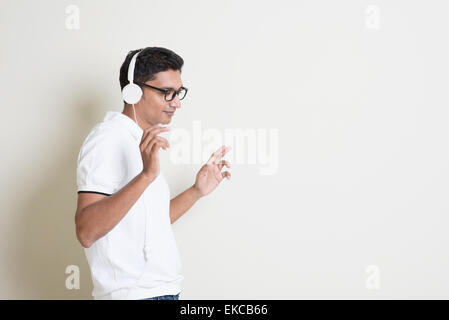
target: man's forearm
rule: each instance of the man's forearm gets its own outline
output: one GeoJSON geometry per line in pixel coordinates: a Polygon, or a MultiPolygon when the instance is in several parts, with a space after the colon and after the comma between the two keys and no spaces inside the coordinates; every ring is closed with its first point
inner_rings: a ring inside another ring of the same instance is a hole
{"type": "Polygon", "coordinates": [[[98,239],[107,234],[110,230],[116,226],[136,202],[154,178],[146,176],[142,174],[139,174],[120,190],[112,195],[85,207],[76,218],[77,235],[84,247],[89,247],[98,239]]]}
{"type": "Polygon", "coordinates": [[[192,186],[174,198],[170,202],[170,219],[171,223],[173,223],[188,210],[192,207],[195,202],[202,197],[199,191],[193,186],[192,186]]]}

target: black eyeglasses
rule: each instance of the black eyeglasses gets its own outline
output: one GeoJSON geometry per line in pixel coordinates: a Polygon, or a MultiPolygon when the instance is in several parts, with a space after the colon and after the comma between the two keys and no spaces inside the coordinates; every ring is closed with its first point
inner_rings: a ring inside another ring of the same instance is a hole
{"type": "Polygon", "coordinates": [[[172,101],[177,94],[179,98],[181,100],[183,100],[184,99],[187,93],[188,89],[182,86],[179,90],[167,89],[158,88],[141,82],[134,82],[139,85],[157,90],[163,93],[164,93],[164,99],[167,101],[172,101]]]}

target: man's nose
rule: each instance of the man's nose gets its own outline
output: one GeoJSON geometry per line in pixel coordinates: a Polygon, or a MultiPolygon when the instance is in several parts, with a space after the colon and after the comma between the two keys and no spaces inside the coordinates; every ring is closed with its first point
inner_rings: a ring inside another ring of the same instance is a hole
{"type": "Polygon", "coordinates": [[[181,103],[178,95],[177,93],[174,98],[169,103],[170,107],[180,108],[181,107],[181,103]]]}

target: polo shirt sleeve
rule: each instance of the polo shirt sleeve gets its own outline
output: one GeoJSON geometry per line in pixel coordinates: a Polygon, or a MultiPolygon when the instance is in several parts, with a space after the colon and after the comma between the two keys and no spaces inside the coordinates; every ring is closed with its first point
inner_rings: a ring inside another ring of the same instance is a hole
{"type": "Polygon", "coordinates": [[[78,193],[86,192],[110,195],[116,192],[124,177],[126,172],[126,154],[120,133],[115,132],[111,130],[99,129],[87,137],[82,146],[78,157],[77,172],[77,179],[78,193]]]}

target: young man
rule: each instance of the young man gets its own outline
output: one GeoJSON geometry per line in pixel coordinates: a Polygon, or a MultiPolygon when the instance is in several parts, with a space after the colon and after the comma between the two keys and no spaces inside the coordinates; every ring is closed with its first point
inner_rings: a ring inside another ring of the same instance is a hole
{"type": "Polygon", "coordinates": [[[187,211],[197,200],[213,191],[225,177],[230,179],[230,172],[221,170],[225,166],[229,168],[230,164],[222,158],[231,148],[223,146],[214,153],[198,172],[194,184],[176,197],[170,200],[169,187],[159,167],[159,149],[167,150],[170,146],[167,140],[157,135],[170,129],[160,126],[169,124],[187,92],[181,80],[182,58],[172,51],[164,48],[149,47],[144,49],[132,51],[128,54],[120,69],[120,83],[122,90],[130,82],[139,86],[141,95],[137,102],[125,103],[123,112],[109,111],[101,123],[97,124],[86,137],[79,154],[77,171],[78,199],[75,221],[77,238],[84,248],[91,271],[94,288],[92,294],[95,299],[177,299],[181,290],[181,262],[173,234],[171,224],[187,211]]]}

